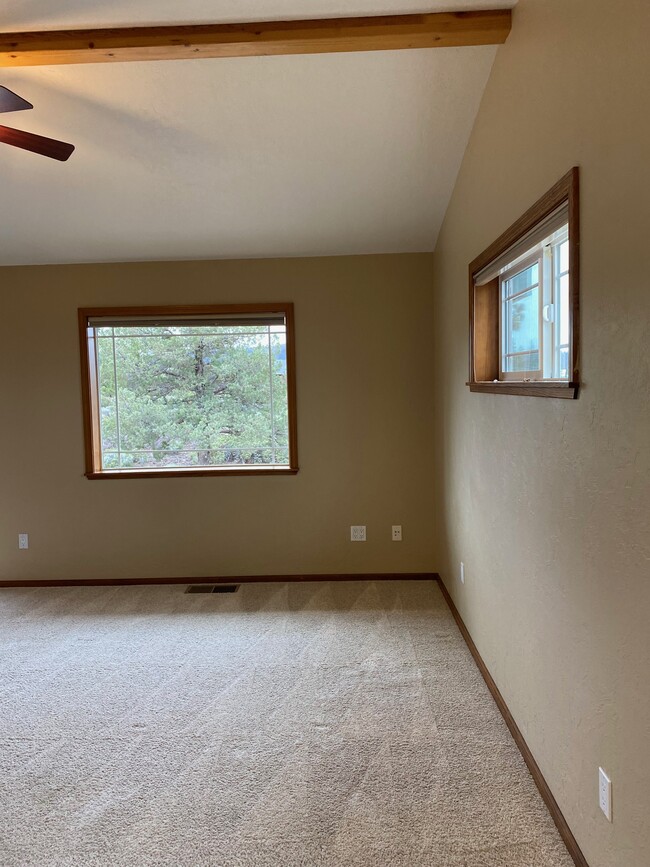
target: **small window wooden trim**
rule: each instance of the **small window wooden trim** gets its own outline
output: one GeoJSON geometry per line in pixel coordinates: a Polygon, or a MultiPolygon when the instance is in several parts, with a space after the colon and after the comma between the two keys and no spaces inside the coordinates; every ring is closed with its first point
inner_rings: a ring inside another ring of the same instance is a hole
{"type": "Polygon", "coordinates": [[[292,303],[278,303],[181,306],[82,308],[78,310],[81,368],[82,404],[84,429],[85,475],[90,479],[141,478],[160,478],[206,476],[294,475],[298,472],[295,349],[294,309],[292,303]],[[284,313],[286,325],[287,387],[289,439],[289,466],[236,465],[232,467],[212,467],[123,470],[103,470],[101,464],[101,443],[99,429],[97,369],[94,338],[89,332],[89,320],[94,317],[146,318],[159,317],[216,316],[246,314],[284,313]]]}
{"type": "Polygon", "coordinates": [[[580,279],[579,168],[575,166],[523,215],[469,265],[469,380],[467,384],[472,392],[572,399],[577,397],[580,383],[579,366],[579,287],[580,279]],[[569,308],[571,316],[569,350],[569,369],[571,373],[569,380],[548,380],[532,381],[500,379],[501,353],[499,328],[501,303],[498,277],[481,286],[475,284],[476,276],[563,204],[568,204],[569,268],[569,308]]]}

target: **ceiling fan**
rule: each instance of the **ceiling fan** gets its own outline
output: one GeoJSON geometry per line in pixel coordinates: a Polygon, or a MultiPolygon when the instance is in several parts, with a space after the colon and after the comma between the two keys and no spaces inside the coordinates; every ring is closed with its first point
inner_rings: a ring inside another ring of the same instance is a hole
{"type": "MultiPolygon", "coordinates": [[[[67,160],[75,149],[74,145],[23,131],[0,125],[0,142],[40,154],[61,161],[67,160]]],[[[0,86],[0,113],[32,109],[33,105],[3,86],[0,86]]]]}

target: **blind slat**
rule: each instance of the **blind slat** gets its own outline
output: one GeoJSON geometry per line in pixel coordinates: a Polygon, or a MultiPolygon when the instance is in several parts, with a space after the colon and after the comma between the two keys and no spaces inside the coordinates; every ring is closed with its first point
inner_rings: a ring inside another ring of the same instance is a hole
{"type": "Polygon", "coordinates": [[[537,246],[548,237],[568,223],[568,202],[565,202],[510,247],[506,251],[491,262],[474,276],[474,284],[478,286],[484,285],[494,279],[510,264],[537,246]]]}
{"type": "Polygon", "coordinates": [[[285,325],[285,314],[246,315],[242,314],[236,315],[209,316],[199,317],[195,316],[181,317],[134,317],[129,318],[111,317],[89,317],[88,322],[88,327],[95,328],[136,328],[159,327],[163,328],[178,327],[219,327],[224,328],[236,326],[265,327],[285,325]]]}

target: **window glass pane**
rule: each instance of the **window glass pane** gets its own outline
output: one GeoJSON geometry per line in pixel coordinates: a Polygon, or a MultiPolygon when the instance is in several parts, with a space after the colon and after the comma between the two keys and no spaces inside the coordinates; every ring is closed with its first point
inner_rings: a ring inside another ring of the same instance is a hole
{"type": "Polygon", "coordinates": [[[569,271],[569,242],[565,241],[560,245],[559,250],[559,255],[560,271],[561,273],[569,271]]]}
{"type": "Polygon", "coordinates": [[[506,311],[505,323],[506,327],[506,353],[516,353],[539,349],[539,289],[535,288],[505,303],[506,311]]]}
{"type": "Polygon", "coordinates": [[[115,452],[103,452],[103,469],[119,469],[119,454],[115,452]]]}
{"type": "MultiPolygon", "coordinates": [[[[99,408],[102,450],[117,450],[117,424],[115,384],[113,361],[113,339],[97,338],[97,345],[99,390],[100,403],[99,408]]],[[[114,466],[118,466],[117,454],[114,459],[114,466]]]]}
{"type": "Polygon", "coordinates": [[[535,285],[539,282],[539,266],[537,262],[506,281],[505,285],[506,289],[506,297],[511,296],[528,288],[535,285]]]}
{"type": "Polygon", "coordinates": [[[561,347],[559,351],[559,371],[558,376],[561,378],[568,379],[569,373],[568,368],[568,364],[569,360],[568,357],[569,353],[568,351],[568,347],[561,347]]]}
{"type": "Polygon", "coordinates": [[[568,344],[569,340],[569,278],[568,274],[560,278],[559,283],[560,321],[560,345],[568,344]]]}
{"type": "MultiPolygon", "coordinates": [[[[194,335],[205,336],[214,336],[228,334],[268,334],[268,326],[256,324],[252,325],[225,324],[221,325],[208,324],[204,325],[196,322],[186,326],[176,324],[170,325],[144,324],[140,325],[136,323],[125,326],[117,326],[114,330],[116,336],[124,337],[143,336],[159,337],[164,336],[190,336],[194,335]]],[[[99,333],[112,330],[112,329],[99,328],[99,333]]],[[[284,331],[285,325],[276,326],[284,331]]]]}
{"type": "Polygon", "coordinates": [[[101,329],[101,333],[115,335],[98,338],[100,408],[101,406],[103,467],[108,468],[168,468],[252,464],[288,464],[288,410],[286,364],[286,331],[282,326],[244,326],[157,327],[101,329]]]}
{"type": "Polygon", "coordinates": [[[277,453],[275,463],[288,463],[288,457],[280,459],[280,454],[284,455],[288,453],[289,436],[288,431],[288,404],[286,342],[286,334],[271,333],[271,354],[273,374],[273,393],[274,444],[277,453]]]}
{"type": "Polygon", "coordinates": [[[539,351],[529,352],[521,355],[509,356],[506,360],[506,372],[519,372],[534,371],[538,370],[540,366],[539,361],[539,351]]]}
{"type": "MultiPolygon", "coordinates": [[[[128,452],[123,451],[119,453],[120,469],[148,469],[161,468],[170,469],[226,466],[231,465],[271,464],[273,452],[270,448],[258,447],[187,450],[148,450],[128,452]]],[[[105,454],[105,468],[116,468],[117,464],[111,462],[112,453],[105,454]]],[[[284,463],[288,463],[288,453],[284,463]]]]}

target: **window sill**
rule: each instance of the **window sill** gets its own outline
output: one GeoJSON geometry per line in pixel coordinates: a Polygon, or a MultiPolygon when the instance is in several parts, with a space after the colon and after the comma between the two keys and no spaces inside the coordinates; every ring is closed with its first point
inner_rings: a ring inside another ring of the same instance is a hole
{"type": "Polygon", "coordinates": [[[167,470],[157,469],[121,470],[107,470],[96,472],[85,472],[86,478],[93,480],[103,479],[136,478],[168,478],[210,476],[246,476],[269,475],[294,475],[298,473],[298,469],[284,466],[279,467],[245,466],[238,465],[237,467],[229,468],[222,467],[214,468],[176,468],[167,470]]]}
{"type": "Polygon", "coordinates": [[[520,382],[512,380],[511,381],[485,382],[467,382],[471,392],[516,395],[522,396],[569,399],[577,399],[579,387],[577,383],[552,381],[536,382],[520,382]]]}

